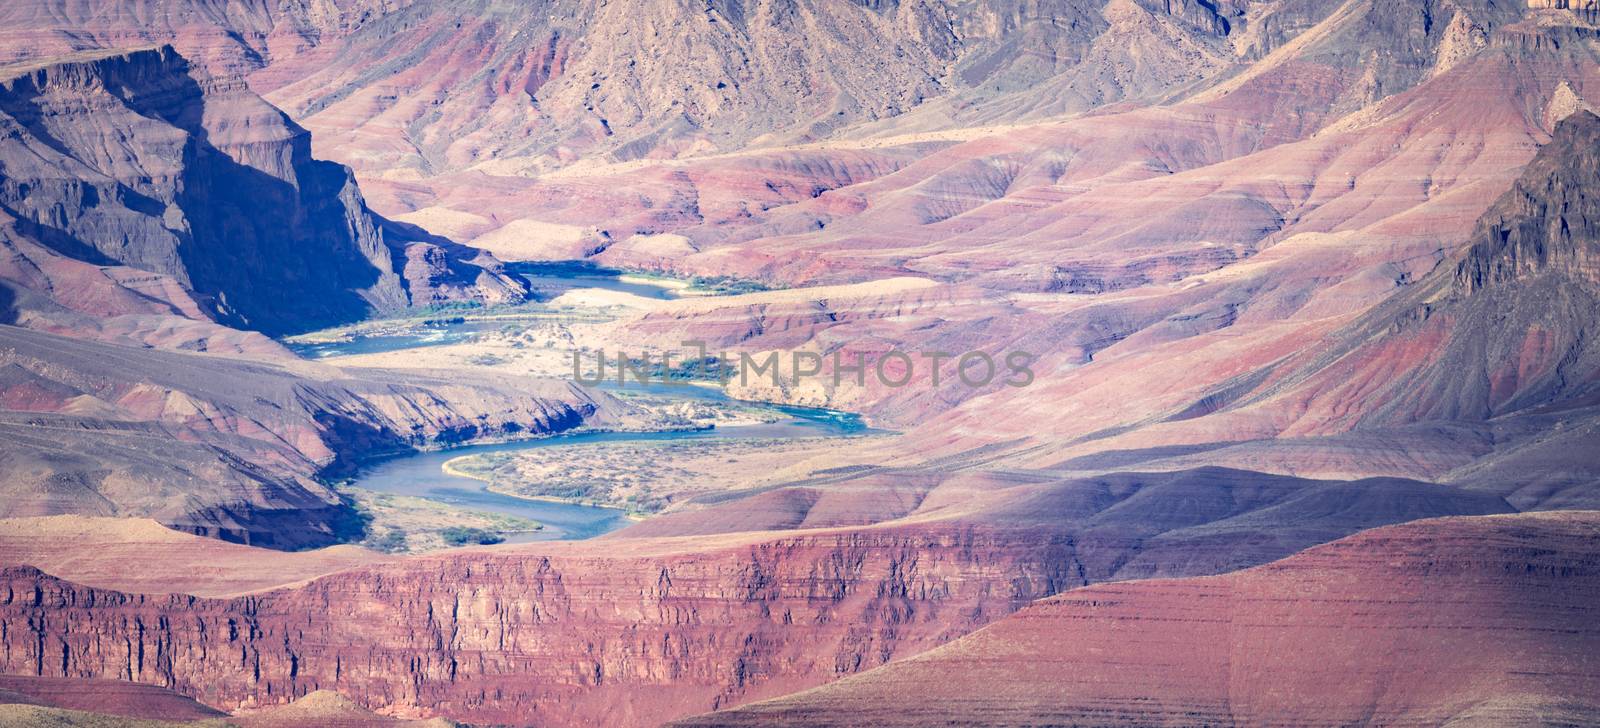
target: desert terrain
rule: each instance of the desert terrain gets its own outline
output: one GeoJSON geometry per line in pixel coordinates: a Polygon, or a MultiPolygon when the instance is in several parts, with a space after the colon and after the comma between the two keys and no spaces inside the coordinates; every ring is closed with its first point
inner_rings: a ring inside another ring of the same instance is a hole
{"type": "Polygon", "coordinates": [[[1020,2],[323,0],[16,0],[0,11],[0,724],[33,726],[1600,725],[1595,602],[1600,524],[1600,9],[1594,0],[1063,0],[1020,2]]]}

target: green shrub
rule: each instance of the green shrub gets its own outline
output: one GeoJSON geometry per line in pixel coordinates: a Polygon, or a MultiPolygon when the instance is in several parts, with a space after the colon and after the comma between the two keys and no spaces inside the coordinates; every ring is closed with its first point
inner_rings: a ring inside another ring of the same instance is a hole
{"type": "Polygon", "coordinates": [[[447,544],[454,546],[459,546],[471,544],[493,544],[502,542],[506,539],[499,533],[478,528],[455,526],[441,529],[440,535],[447,544]]]}
{"type": "Polygon", "coordinates": [[[394,553],[407,551],[407,535],[402,529],[391,528],[382,536],[371,539],[366,543],[371,549],[386,553],[394,553]]]}

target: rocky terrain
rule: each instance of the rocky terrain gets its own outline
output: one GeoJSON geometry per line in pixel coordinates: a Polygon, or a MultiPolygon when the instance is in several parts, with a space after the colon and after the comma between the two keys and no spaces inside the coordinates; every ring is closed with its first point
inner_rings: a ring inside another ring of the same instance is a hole
{"type": "Polygon", "coordinates": [[[413,305],[421,306],[448,300],[515,301],[525,293],[520,282],[503,275],[491,257],[399,228],[369,212],[348,168],[312,159],[308,133],[246,88],[242,80],[199,72],[168,46],[145,50],[84,55],[0,69],[0,160],[5,174],[0,180],[0,237],[8,249],[6,322],[57,330],[83,329],[86,318],[102,329],[153,329],[161,324],[119,322],[123,315],[149,318],[164,314],[273,333],[311,329],[413,305]]]}
{"type": "Polygon", "coordinates": [[[1456,6],[1472,21],[1389,17],[1391,9],[1353,2],[1230,80],[1160,106],[1109,106],[1098,113],[1001,128],[970,128],[938,140],[907,136],[755,149],[648,164],[579,165],[531,180],[478,174],[464,193],[420,191],[445,182],[377,182],[378,198],[469,237],[494,226],[449,214],[491,207],[501,216],[538,217],[526,236],[548,243],[546,255],[589,254],[618,265],[757,278],[790,289],[782,306],[758,296],[649,315],[627,328],[626,336],[673,346],[691,331],[753,353],[798,347],[872,360],[889,349],[1038,353],[1053,395],[950,384],[942,388],[762,388],[750,394],[867,412],[885,423],[906,429],[983,395],[999,392],[993,405],[973,405],[974,420],[1023,399],[1044,405],[1115,382],[1110,402],[1135,397],[1137,408],[1085,407],[1052,435],[1069,440],[1132,423],[1111,416],[1186,407],[1309,340],[1320,340],[1398,289],[1423,277],[1472,235],[1474,222],[1515,179],[1561,118],[1591,103],[1597,76],[1592,27],[1573,12],[1456,6]],[[1372,97],[1333,113],[1366,66],[1329,64],[1339,54],[1376,58],[1396,53],[1395,27],[1411,23],[1429,45],[1405,50],[1425,72],[1382,82],[1372,97]],[[931,282],[928,290],[799,298],[813,285],[910,276],[931,282]],[[1183,376],[1167,376],[1158,362],[1181,361],[1183,376]]]}
{"type": "Polygon", "coordinates": [[[125,679],[160,684],[216,707],[280,702],[318,689],[333,689],[366,705],[480,722],[638,725],[803,688],[935,646],[1037,598],[1083,582],[1071,567],[1071,544],[1035,532],[945,528],[646,542],[596,548],[582,542],[471,551],[340,572],[300,586],[231,599],[132,594],[73,585],[25,567],[6,569],[0,609],[5,673],[125,679]]]}
{"type": "MultiPolygon", "coordinates": [[[[1468,245],[1457,247],[1427,275],[1400,286],[1366,313],[1321,323],[1319,338],[1269,345],[1246,334],[1207,350],[1183,347],[1184,357],[1160,364],[1158,352],[1134,353],[1041,385],[1062,396],[1052,398],[1028,387],[977,398],[897,439],[866,443],[794,466],[791,478],[752,490],[701,497],[618,535],[706,534],[757,528],[826,527],[892,521],[963,520],[990,524],[1047,523],[1079,544],[1085,576],[1093,581],[1213,572],[1262,563],[1359,530],[1429,516],[1594,506],[1594,367],[1589,330],[1596,319],[1592,257],[1599,238],[1592,230],[1593,149],[1600,144],[1600,118],[1582,111],[1567,118],[1510,190],[1483,215],[1468,245]],[[1229,366],[1216,385],[1194,389],[1210,361],[1229,366]],[[1153,381],[1179,368],[1196,375],[1183,381],[1153,381]],[[1153,376],[1128,374],[1136,366],[1153,366],[1153,376]]],[[[1271,336],[1292,336],[1308,328],[1281,325],[1271,336]]]]}
{"type": "Polygon", "coordinates": [[[1591,722],[1597,427],[1600,180],[1600,19],[1592,2],[1302,0],[978,2],[436,2],[432,0],[224,3],[21,0],[0,11],[0,316],[0,492],[0,674],[145,682],[228,712],[282,709],[281,721],[446,717],[479,723],[622,726],[969,722],[1009,724],[1591,722]],[[496,471],[514,494],[606,486],[608,498],[659,496],[648,475],[678,468],[665,512],[590,542],[507,545],[401,558],[344,547],[288,555],[199,536],[293,549],[349,539],[363,524],[327,482],[375,454],[632,422],[628,402],[525,373],[560,359],[522,331],[429,349],[370,352],[348,367],[301,360],[267,337],[445,301],[507,302],[526,291],[488,252],[520,260],[569,259],[727,282],[737,294],[659,301],[547,326],[568,344],[662,351],[690,338],[738,355],[793,351],[879,362],[889,350],[1031,354],[1032,383],[966,385],[947,360],[941,385],[832,384],[829,364],[810,382],[737,382],[733,395],[851,410],[901,432],[733,463],[727,451],[683,459],[565,449],[582,463],[527,459],[496,471]],[[112,567],[142,553],[150,569],[112,567]]]}
{"type": "Polygon", "coordinates": [[[1600,118],[1580,111],[1567,119],[1518,180],[1481,217],[1466,246],[1453,246],[1429,274],[1402,286],[1377,305],[1291,352],[1278,361],[1234,368],[1213,387],[1145,410],[1141,428],[1105,432],[1068,451],[1130,452],[1153,445],[1183,445],[1191,452],[1150,450],[1147,455],[1167,457],[1208,449],[1207,459],[1239,457],[1274,470],[1296,466],[1296,458],[1319,452],[1313,467],[1336,473],[1376,469],[1501,488],[1519,508],[1564,504],[1581,506],[1592,493],[1592,466],[1553,456],[1541,467],[1518,451],[1550,453],[1560,442],[1592,432],[1594,382],[1598,373],[1590,331],[1596,318],[1596,287],[1592,261],[1599,239],[1592,228],[1593,147],[1600,141],[1600,118]],[[1506,457],[1532,468],[1508,477],[1506,457]],[[1371,448],[1388,449],[1381,464],[1372,461],[1371,448]],[[1350,453],[1366,449],[1365,464],[1354,462],[1350,453]]]}
{"type": "Polygon", "coordinates": [[[547,170],[578,158],[602,155],[618,160],[685,155],[828,137],[841,128],[901,115],[936,99],[962,107],[985,102],[1054,75],[1058,99],[1047,112],[1081,111],[1126,97],[1154,96],[1172,85],[1218,73],[1233,61],[1225,29],[1243,21],[1247,4],[1113,3],[1102,12],[1101,2],[876,4],[743,0],[697,5],[670,0],[625,6],[580,0],[530,6],[484,2],[469,6],[417,1],[340,39],[259,71],[252,81],[360,160],[361,167],[425,175],[476,168],[522,172],[547,170]],[[1149,54],[1111,59],[1111,45],[1133,41],[1149,54]],[[403,128],[409,144],[397,144],[388,129],[403,128]],[[377,130],[384,139],[363,140],[377,130]]]}
{"type": "Polygon", "coordinates": [[[617,423],[631,408],[563,381],[362,369],[358,373],[302,362],[266,363],[212,355],[141,349],[69,338],[0,325],[0,374],[5,384],[0,426],[6,434],[3,516],[38,516],[65,513],[154,518],[182,530],[279,547],[323,544],[361,533],[350,506],[313,476],[346,474],[362,459],[481,437],[531,436],[591,424],[617,423]]]}
{"type": "Polygon", "coordinates": [[[1600,678],[1590,658],[1597,646],[1595,592],[1600,586],[1600,515],[1590,512],[1433,520],[1369,531],[1265,566],[1217,577],[1094,585],[1038,602],[985,629],[925,654],[793,696],[674,723],[678,726],[816,726],[966,724],[1022,726],[1250,724],[1515,725],[1588,724],[1599,709],[1600,678]]]}

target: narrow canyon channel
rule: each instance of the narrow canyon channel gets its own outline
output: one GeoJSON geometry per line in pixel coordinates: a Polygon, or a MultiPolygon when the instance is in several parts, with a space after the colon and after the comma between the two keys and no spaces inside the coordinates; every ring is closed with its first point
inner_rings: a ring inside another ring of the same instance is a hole
{"type": "MultiPolygon", "coordinates": [[[[708,386],[629,383],[623,388],[609,381],[598,388],[626,394],[647,394],[658,400],[722,403],[758,408],[771,416],[771,422],[696,430],[641,432],[581,432],[528,440],[464,446],[407,454],[372,462],[361,469],[349,485],[376,493],[425,498],[463,509],[533,520],[543,525],[541,530],[506,533],[506,542],[591,538],[625,526],[631,521],[624,509],[521,497],[492,492],[483,481],[445,471],[445,463],[466,456],[588,444],[743,438],[792,438],[841,437],[871,432],[858,415],[826,409],[737,401],[708,386]]],[[[443,315],[405,327],[380,328],[336,339],[286,343],[304,357],[336,361],[337,357],[387,352],[467,341],[477,335],[498,330],[504,322],[443,315]]],[[[613,291],[649,298],[664,299],[678,296],[685,287],[682,283],[633,278],[582,266],[541,264],[522,273],[538,290],[567,292],[585,289],[613,291]]]]}

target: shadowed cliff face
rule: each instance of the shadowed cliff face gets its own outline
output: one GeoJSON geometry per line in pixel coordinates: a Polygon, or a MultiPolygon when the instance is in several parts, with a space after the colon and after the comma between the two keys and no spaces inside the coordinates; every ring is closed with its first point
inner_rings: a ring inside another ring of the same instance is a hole
{"type": "Polygon", "coordinates": [[[224,324],[274,333],[315,328],[445,297],[516,299],[521,286],[497,274],[497,264],[486,258],[487,269],[471,265],[448,244],[415,243],[439,251],[431,264],[425,251],[402,250],[402,241],[386,240],[382,221],[367,210],[348,168],[311,159],[309,134],[235,80],[195,73],[170,47],[59,63],[13,73],[0,89],[0,211],[13,219],[16,232],[62,256],[99,266],[117,265],[168,276],[193,294],[202,314],[224,324]]]}
{"type": "Polygon", "coordinates": [[[1591,111],[1580,109],[1560,122],[1549,143],[1527,167],[1520,179],[1481,219],[1466,259],[1457,265],[1454,283],[1459,295],[1468,296],[1482,289],[1514,286],[1521,281],[1547,275],[1600,287],[1600,191],[1600,161],[1594,153],[1600,142],[1600,118],[1591,111]]]}

